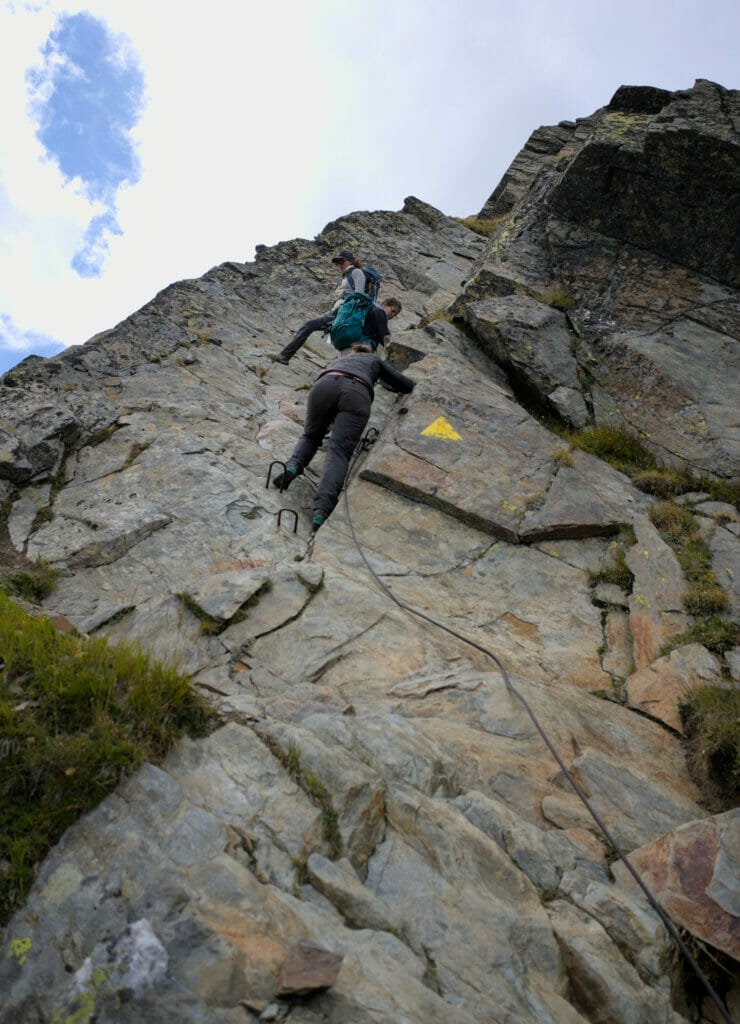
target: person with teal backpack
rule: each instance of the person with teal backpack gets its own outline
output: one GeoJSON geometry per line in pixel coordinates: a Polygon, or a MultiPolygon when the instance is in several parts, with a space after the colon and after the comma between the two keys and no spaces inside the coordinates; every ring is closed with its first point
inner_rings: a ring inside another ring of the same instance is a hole
{"type": "Polygon", "coordinates": [[[332,263],[340,270],[341,278],[335,290],[335,300],[331,310],[322,316],[311,319],[304,324],[281,352],[270,357],[273,361],[287,365],[291,359],[315,331],[328,331],[345,297],[354,292],[368,295],[372,304],[377,294],[380,282],[379,274],[371,268],[364,269],[351,251],[342,249],[332,259],[332,263]]]}
{"type": "Polygon", "coordinates": [[[401,312],[401,304],[398,299],[391,297],[385,299],[380,304],[372,302],[366,293],[353,292],[346,297],[338,312],[330,330],[331,343],[338,351],[342,351],[358,343],[368,345],[374,352],[379,344],[385,344],[389,337],[388,322],[401,312]]]}

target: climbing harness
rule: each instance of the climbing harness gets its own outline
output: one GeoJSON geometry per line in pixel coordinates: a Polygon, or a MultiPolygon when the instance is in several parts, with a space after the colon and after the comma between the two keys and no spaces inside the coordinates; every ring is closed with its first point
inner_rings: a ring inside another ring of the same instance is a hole
{"type": "Polygon", "coordinates": [[[365,566],[378,586],[393,603],[402,610],[419,618],[450,635],[492,659],[501,673],[508,692],[520,701],[545,744],[569,783],[610,845],[615,851],[659,917],[704,987],[726,1024],[733,1024],[727,1009],[706,975],[701,969],[671,920],[635,869],[588,799],[563,761],[524,696],[514,687],[502,662],[492,651],[397,598],[371,566],[358,539],[351,517],[348,497],[349,481],[361,452],[366,451],[377,440],[378,432],[376,428],[372,428],[376,433],[370,441],[368,432],[358,446],[348,469],[344,487],[344,500],[345,514],[354,544],[365,566]]]}

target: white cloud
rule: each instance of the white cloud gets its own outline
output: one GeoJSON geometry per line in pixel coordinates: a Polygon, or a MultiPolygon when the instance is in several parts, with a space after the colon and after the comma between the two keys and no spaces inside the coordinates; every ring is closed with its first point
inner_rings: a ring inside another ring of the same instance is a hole
{"type": "Polygon", "coordinates": [[[378,1],[371,9],[334,0],[286,0],[278,5],[256,0],[214,0],[198,8],[166,0],[95,0],[71,9],[54,0],[47,4],[0,6],[0,93],[3,97],[0,145],[0,307],[23,332],[34,331],[73,344],[115,324],[175,279],[200,275],[217,262],[252,259],[254,245],[318,232],[325,223],[353,209],[398,208],[410,192],[458,216],[479,209],[530,132],[540,124],[591,114],[623,83],[688,88],[699,75],[737,87],[736,43],[740,22],[737,5],[724,0],[710,0],[700,10],[692,0],[657,0],[653,3],[531,0],[525,5],[495,0],[378,1]],[[80,279],[68,265],[91,218],[106,212],[100,204],[92,204],[44,158],[29,117],[24,72],[39,63],[39,51],[60,12],[85,10],[128,38],[145,76],[147,105],[132,135],[141,164],[141,181],[118,192],[117,218],[123,235],[110,237],[105,271],[100,278],[80,279]]]}

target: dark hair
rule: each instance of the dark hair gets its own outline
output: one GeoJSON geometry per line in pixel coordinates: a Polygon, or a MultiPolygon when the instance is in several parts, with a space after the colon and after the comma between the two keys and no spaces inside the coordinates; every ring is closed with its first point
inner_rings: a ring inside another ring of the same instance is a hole
{"type": "Polygon", "coordinates": [[[354,343],[351,347],[351,352],[355,353],[360,352],[366,352],[372,354],[373,350],[371,346],[361,343],[354,343]]]}
{"type": "Polygon", "coordinates": [[[361,262],[356,258],[353,261],[353,267],[356,269],[363,269],[363,266],[361,262]]]}
{"type": "Polygon", "coordinates": [[[381,300],[381,305],[393,306],[395,308],[400,312],[402,309],[402,305],[399,299],[394,297],[388,297],[381,300]]]}

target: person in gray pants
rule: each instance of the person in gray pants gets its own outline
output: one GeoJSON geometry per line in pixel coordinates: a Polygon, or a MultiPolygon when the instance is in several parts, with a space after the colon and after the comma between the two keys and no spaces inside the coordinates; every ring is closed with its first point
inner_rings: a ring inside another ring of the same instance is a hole
{"type": "Polygon", "coordinates": [[[341,278],[334,292],[334,302],[331,310],[327,313],[306,321],[292,339],[278,354],[269,356],[273,361],[287,365],[290,360],[305,343],[311,334],[317,331],[328,331],[332,325],[338,310],[346,296],[354,291],[365,292],[365,276],[361,265],[350,250],[341,250],[332,259],[332,263],[340,270],[341,278]]]}
{"type": "Polygon", "coordinates": [[[283,490],[308,466],[327,434],[331,431],[325,463],[313,505],[312,528],[315,532],[324,523],[336,506],[347,472],[350,460],[370,416],[375,384],[379,380],[391,390],[405,394],[412,392],[415,382],[386,363],[366,345],[357,344],[320,374],[309,393],[303,431],[286,465],[286,470],[273,480],[273,484],[283,490]]]}

